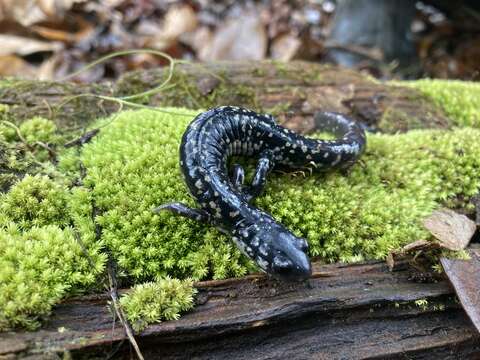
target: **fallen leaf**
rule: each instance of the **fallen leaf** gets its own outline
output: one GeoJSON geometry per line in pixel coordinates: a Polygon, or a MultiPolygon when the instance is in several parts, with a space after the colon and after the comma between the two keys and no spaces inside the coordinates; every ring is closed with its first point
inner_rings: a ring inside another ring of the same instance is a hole
{"type": "Polygon", "coordinates": [[[433,243],[425,240],[418,240],[408,244],[401,248],[400,252],[404,254],[409,252],[421,250],[428,248],[432,248],[433,243]]]}
{"type": "Polygon", "coordinates": [[[387,266],[388,266],[390,271],[393,271],[395,264],[394,258],[394,254],[395,253],[391,252],[387,255],[386,260],[387,266]]]}
{"type": "Polygon", "coordinates": [[[206,50],[211,48],[211,44],[213,40],[214,36],[213,32],[206,26],[201,26],[194,31],[189,33],[183,34],[180,38],[181,42],[191,47],[201,59],[206,54],[206,50]]]}
{"type": "Polygon", "coordinates": [[[392,272],[395,264],[395,256],[403,256],[411,252],[415,252],[423,250],[428,250],[438,248],[438,244],[429,241],[423,240],[418,240],[413,242],[406,245],[398,250],[392,251],[387,255],[386,260],[387,265],[392,272]]]}
{"type": "Polygon", "coordinates": [[[0,34],[0,44],[2,44],[0,47],[0,56],[10,55],[14,54],[21,55],[28,55],[34,53],[40,52],[51,51],[55,52],[61,50],[63,47],[61,43],[55,42],[45,42],[32,39],[24,37],[12,35],[8,35],[0,34]]]}
{"type": "Polygon", "coordinates": [[[50,57],[41,64],[37,71],[35,79],[39,80],[54,80],[55,78],[56,71],[62,58],[58,54],[54,54],[54,55],[50,57]]]}
{"type": "Polygon", "coordinates": [[[165,17],[163,25],[153,38],[147,42],[149,46],[158,49],[164,49],[169,47],[178,39],[180,35],[193,31],[198,25],[197,17],[193,9],[187,5],[182,5],[180,6],[172,6],[168,11],[165,17]]]}
{"type": "Polygon", "coordinates": [[[462,250],[468,245],[476,230],[476,224],[466,216],[455,212],[449,209],[440,209],[442,210],[435,211],[423,222],[424,226],[439,242],[441,246],[447,249],[455,251],[462,250]]]}
{"type": "Polygon", "coordinates": [[[77,31],[73,32],[68,31],[61,29],[57,29],[52,27],[42,26],[37,25],[31,26],[31,30],[46,39],[53,41],[58,41],[72,43],[76,43],[81,41],[93,34],[95,30],[93,25],[79,16],[76,16],[75,19],[77,31]]]}
{"type": "Polygon", "coordinates": [[[60,18],[64,16],[65,12],[71,8],[76,3],[84,2],[87,0],[0,0],[0,20],[12,20],[26,27],[51,18],[60,18]]]}
{"type": "Polygon", "coordinates": [[[480,249],[477,247],[468,250],[471,260],[465,260],[441,258],[440,260],[445,272],[453,286],[458,297],[464,309],[480,334],[480,253],[480,249]]]}
{"type": "Polygon", "coordinates": [[[288,61],[294,58],[297,54],[302,44],[301,40],[297,37],[293,35],[289,34],[285,34],[280,36],[274,40],[271,46],[271,55],[273,59],[284,61],[288,61]]]}
{"type": "Polygon", "coordinates": [[[20,57],[13,55],[8,55],[6,56],[0,56],[0,76],[13,76],[20,77],[26,79],[30,79],[35,77],[36,72],[36,68],[28,63],[20,57]]]}
{"type": "Polygon", "coordinates": [[[205,61],[216,60],[260,60],[265,58],[267,50],[267,36],[265,28],[258,14],[252,11],[248,11],[243,13],[237,17],[229,20],[217,29],[210,44],[204,47],[198,55],[200,59],[205,61]]]}

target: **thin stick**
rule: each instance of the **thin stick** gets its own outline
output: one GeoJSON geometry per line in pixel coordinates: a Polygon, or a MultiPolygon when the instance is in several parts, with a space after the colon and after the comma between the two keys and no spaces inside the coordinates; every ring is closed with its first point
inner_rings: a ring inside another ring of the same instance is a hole
{"type": "Polygon", "coordinates": [[[116,313],[119,319],[125,330],[126,334],[136,353],[138,358],[141,360],[144,360],[144,358],[134,336],[133,331],[129,323],[126,319],[124,312],[119,304],[117,283],[114,270],[113,261],[109,260],[107,265],[107,269],[109,284],[109,293],[116,313]]]}

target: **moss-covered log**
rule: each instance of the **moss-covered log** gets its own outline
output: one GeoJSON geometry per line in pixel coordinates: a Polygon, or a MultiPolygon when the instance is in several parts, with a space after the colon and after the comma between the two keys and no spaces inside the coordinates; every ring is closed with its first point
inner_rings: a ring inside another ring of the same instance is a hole
{"type": "MultiPolygon", "coordinates": [[[[2,222],[15,221],[2,236],[11,239],[20,252],[10,251],[13,261],[28,256],[30,248],[21,248],[24,240],[36,234],[31,226],[46,226],[67,249],[58,254],[54,267],[61,270],[49,285],[58,296],[44,295],[51,302],[40,315],[48,313],[49,307],[68,294],[56,288],[63,278],[90,286],[98,281],[97,292],[103,291],[100,275],[106,255],[100,247],[109,247],[128,281],[151,279],[158,275],[193,276],[198,279],[243,274],[247,269],[239,254],[210,261],[191,270],[188,266],[208,255],[226,253],[227,242],[219,243],[217,234],[208,232],[206,256],[181,259],[179,269],[170,256],[184,256],[160,253],[148,227],[158,227],[158,218],[152,219],[149,201],[157,201],[166,194],[158,185],[176,182],[176,140],[183,122],[177,121],[168,134],[158,126],[157,112],[137,112],[116,117],[115,125],[100,129],[92,145],[63,151],[62,144],[73,139],[79,144],[88,137],[78,138],[93,121],[118,109],[118,103],[86,94],[120,97],[140,93],[162,82],[168,74],[164,69],[127,74],[115,84],[79,85],[61,83],[0,80],[0,119],[2,123],[0,145],[6,149],[0,163],[0,184],[4,192],[13,188],[2,199],[2,222]],[[130,141],[136,143],[141,136],[147,148],[125,152],[124,146],[130,141]],[[118,221],[143,228],[129,238],[118,221]],[[168,162],[159,165],[165,178],[159,177],[148,153],[168,162]],[[23,208],[17,200],[30,200],[30,194],[43,206],[23,208]],[[82,266],[70,268],[73,260],[83,254],[89,253],[90,263],[81,257],[82,266]],[[60,211],[55,224],[51,224],[51,209],[60,211]],[[55,149],[62,153],[59,169],[55,149]],[[105,238],[97,241],[102,225],[105,238]],[[43,225],[41,215],[47,212],[49,217],[43,225]],[[57,265],[65,258],[70,267],[57,265]],[[53,120],[56,126],[35,116],[53,120]],[[121,197],[115,192],[130,189],[121,197]],[[117,179],[115,187],[110,186],[111,178],[117,179]],[[62,191],[49,191],[60,184],[62,191]],[[82,236],[81,249],[75,239],[82,236]],[[148,131],[148,137],[134,131],[148,131]],[[151,257],[142,258],[142,250],[151,257]],[[91,266],[96,270],[83,274],[91,266]],[[131,199],[139,202],[131,207],[131,199]]],[[[391,274],[383,263],[352,265],[321,265],[315,264],[316,275],[306,284],[285,286],[257,276],[245,278],[198,283],[197,308],[179,320],[147,327],[138,340],[146,358],[225,358],[228,354],[237,358],[399,358],[419,356],[426,359],[451,356],[465,358],[479,356],[478,335],[455,300],[453,290],[444,279],[424,279],[403,263],[391,274]]],[[[413,129],[434,128],[447,129],[456,125],[479,127],[480,88],[470,90],[462,85],[453,89],[428,82],[384,84],[352,71],[301,62],[288,63],[263,62],[259,63],[220,63],[204,65],[178,65],[168,86],[164,91],[135,100],[147,105],[178,106],[196,109],[225,104],[233,104],[273,113],[289,126],[304,132],[313,130],[312,116],[317,109],[351,113],[377,131],[395,133],[413,129]]],[[[405,189],[414,175],[418,159],[422,186],[427,188],[428,209],[444,197],[462,208],[477,187],[476,177],[469,175],[477,169],[475,129],[470,132],[468,141],[461,134],[465,129],[428,135],[429,143],[418,147],[416,142],[423,142],[422,132],[392,137],[372,134],[372,160],[358,172],[377,169],[382,186],[405,189]],[[399,173],[390,171],[400,158],[407,166],[399,173]],[[411,160],[400,151],[410,144],[411,160]],[[421,169],[429,168],[433,160],[435,171],[427,173],[421,169]],[[394,137],[398,143],[393,153],[390,148],[394,137]],[[453,165],[447,173],[442,170],[446,163],[453,165]],[[438,191],[428,191],[431,184],[438,186],[438,191]],[[440,152],[429,150],[429,146],[440,148],[440,152]]],[[[123,329],[108,310],[106,295],[93,295],[70,300],[56,307],[52,315],[38,332],[4,333],[0,335],[0,357],[45,358],[46,354],[62,353],[76,357],[129,357],[129,347],[123,329]]],[[[163,218],[162,224],[167,221],[180,237],[201,232],[197,228],[163,218]]],[[[15,325],[39,325],[27,310],[15,325]]],[[[408,238],[398,236],[398,225],[388,236],[402,246],[408,238]]],[[[288,192],[289,198],[307,188],[307,179],[288,192]]],[[[355,255],[363,245],[344,256],[346,261],[363,260],[355,255]]],[[[184,193],[173,185],[167,187],[169,196],[184,193]]],[[[282,218],[293,228],[297,223],[287,215],[279,213],[282,218]]],[[[316,237],[310,221],[309,226],[297,229],[316,237]]],[[[389,246],[382,246],[382,251],[366,258],[382,258],[389,246]]],[[[162,235],[180,243],[164,226],[162,235]]],[[[259,199],[259,206],[272,206],[272,200],[259,199]]],[[[337,189],[350,187],[340,176],[337,189]]],[[[335,197],[328,195],[324,203],[336,205],[335,197]]],[[[399,217],[414,214],[407,205],[399,217]]],[[[376,192],[363,191],[369,200],[376,192]]],[[[39,229],[38,238],[49,233],[39,229]]],[[[338,254],[328,260],[344,259],[338,254]]],[[[280,184],[272,180],[272,189],[280,184]]],[[[384,218],[376,213],[376,222],[384,218]]],[[[348,196],[337,201],[342,205],[348,196]]],[[[320,243],[311,248],[322,249],[320,243]]]]}
{"type": "MultiPolygon", "coordinates": [[[[425,282],[405,263],[398,263],[394,272],[390,272],[384,262],[359,265],[314,265],[314,277],[304,284],[290,285],[273,282],[262,276],[198,283],[199,293],[195,310],[176,321],[150,326],[137,339],[146,359],[223,359],[228,357],[238,359],[290,358],[295,359],[385,359],[421,358],[426,359],[449,358],[475,358],[480,352],[480,337],[456,301],[452,289],[446,281],[425,282]]],[[[4,334],[0,344],[0,354],[15,354],[33,359],[43,359],[49,354],[68,353],[75,358],[130,358],[129,345],[121,325],[114,322],[106,304],[107,296],[92,296],[71,300],[59,306],[48,324],[41,330],[34,333],[4,334]]]]}
{"type": "MultiPolygon", "coordinates": [[[[281,63],[277,62],[228,62],[199,65],[178,64],[168,87],[159,93],[137,99],[144,104],[163,106],[177,106],[195,109],[206,108],[220,104],[234,104],[272,113],[296,129],[307,130],[313,127],[312,114],[319,109],[352,114],[368,124],[383,131],[393,132],[416,128],[447,127],[451,124],[442,108],[418,90],[403,86],[390,86],[350,70],[304,62],[281,63]]],[[[150,89],[164,81],[168,73],[166,68],[128,73],[115,84],[74,85],[67,83],[0,80],[0,104],[9,106],[8,114],[17,122],[37,115],[56,120],[61,127],[81,126],[95,118],[118,109],[118,104],[86,95],[125,96],[137,94],[150,89]]]]}

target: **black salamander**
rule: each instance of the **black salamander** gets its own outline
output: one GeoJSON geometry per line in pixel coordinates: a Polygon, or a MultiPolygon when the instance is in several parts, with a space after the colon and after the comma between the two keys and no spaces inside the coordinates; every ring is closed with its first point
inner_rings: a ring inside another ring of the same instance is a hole
{"type": "Polygon", "coordinates": [[[327,112],[323,112],[315,114],[315,121],[318,129],[333,133],[338,139],[333,141],[309,139],[277,124],[271,115],[260,114],[241,108],[226,106],[212,109],[198,115],[189,125],[183,136],[180,147],[180,164],[184,179],[191,194],[200,205],[199,209],[189,208],[181,203],[171,203],[160,206],[155,211],[169,210],[185,217],[213,225],[223,232],[229,234],[242,252],[255,261],[262,270],[278,278],[286,280],[300,280],[308,278],[311,274],[311,265],[307,254],[308,246],[307,241],[294,235],[267,213],[251,205],[251,201],[261,193],[265,185],[267,175],[272,169],[309,170],[319,170],[333,168],[345,168],[354,163],[364,150],[366,143],[366,138],[362,127],[353,120],[342,114],[327,112]],[[258,163],[251,185],[244,185],[244,169],[236,163],[231,174],[228,170],[229,158],[236,155],[258,158],[258,163]]]}

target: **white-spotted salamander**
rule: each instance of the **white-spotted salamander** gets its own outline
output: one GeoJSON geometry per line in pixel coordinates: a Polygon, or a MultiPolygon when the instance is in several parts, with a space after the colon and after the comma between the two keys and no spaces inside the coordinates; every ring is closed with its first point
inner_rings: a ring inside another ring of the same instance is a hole
{"type": "Polygon", "coordinates": [[[278,278],[288,280],[300,280],[308,278],[311,274],[311,265],[307,254],[308,245],[305,239],[297,237],[267,213],[251,205],[251,201],[261,193],[265,185],[267,174],[273,169],[300,169],[319,170],[331,168],[346,167],[354,163],[364,150],[366,143],[364,129],[352,119],[342,114],[327,112],[321,112],[314,115],[317,129],[333,133],[339,139],[330,141],[309,139],[277,124],[272,116],[257,113],[243,108],[225,106],[212,109],[200,114],[191,122],[183,136],[180,147],[180,163],[184,178],[190,192],[200,205],[200,209],[192,209],[180,203],[171,203],[160,206],[155,211],[168,210],[191,219],[212,224],[221,231],[230,235],[242,252],[255,261],[262,270],[278,278]],[[252,182],[248,187],[244,185],[244,169],[235,163],[231,176],[228,170],[229,158],[238,155],[258,158],[258,163],[252,182]]]}

